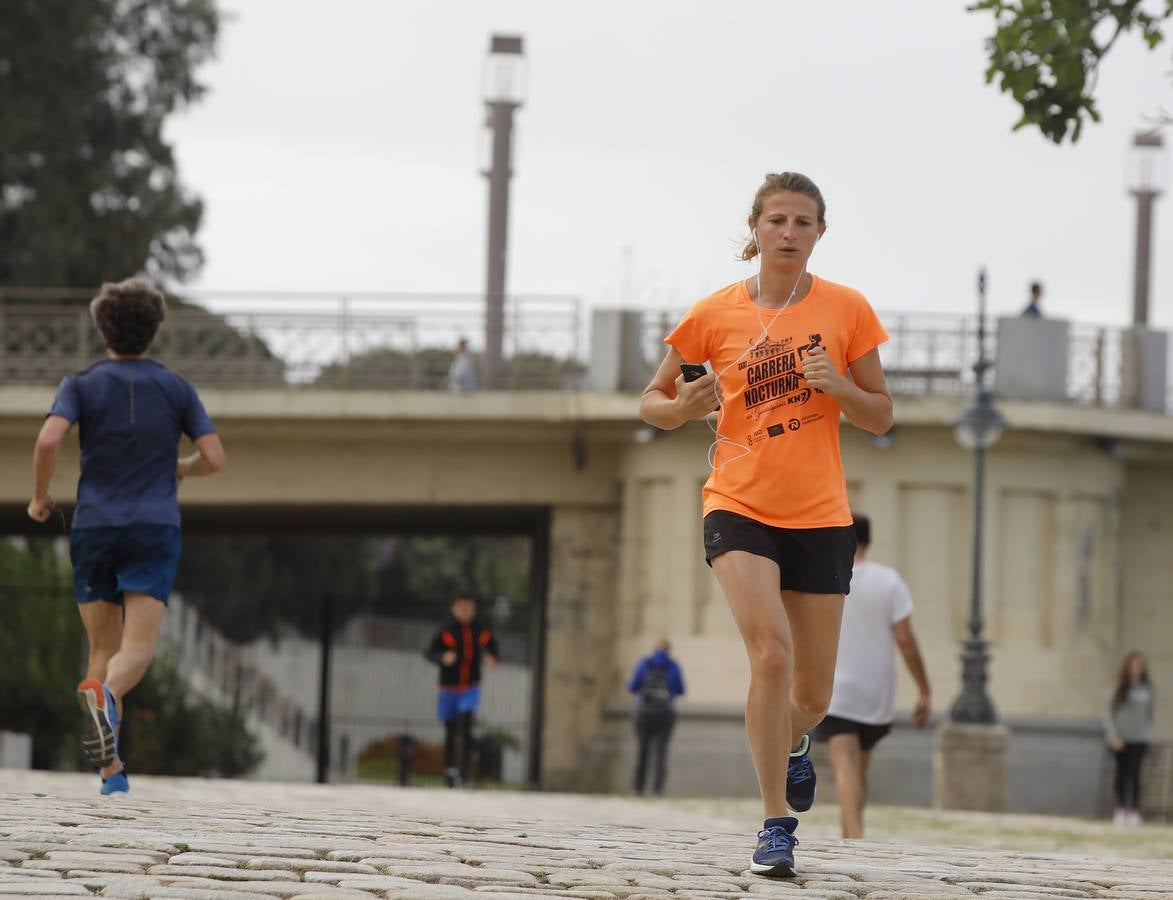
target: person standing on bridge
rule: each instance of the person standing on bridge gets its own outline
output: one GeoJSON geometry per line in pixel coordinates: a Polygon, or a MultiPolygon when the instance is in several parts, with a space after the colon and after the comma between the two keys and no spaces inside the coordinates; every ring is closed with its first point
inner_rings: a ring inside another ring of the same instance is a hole
{"type": "Polygon", "coordinates": [[[86,678],[76,686],[84,720],[83,750],[102,778],[102,795],[128,794],[129,786],[118,746],[124,696],[143,678],[154,656],[158,632],[173,586],[181,548],[177,486],[185,477],[210,475],[223,468],[225,456],[221,441],[193,386],[146,355],[167,312],[163,295],[142,279],[104,284],[89,310],[107,349],[107,358],[62,381],[36,442],[34,453],[34,489],[27,515],[39,522],[47,521],[56,507],[48,491],[62,441],[73,424],[79,424],[81,467],[70,545],[76,597],[89,644],[86,678]],[[196,450],[188,457],[176,457],[181,435],[193,440],[196,450]]]}
{"type": "Polygon", "coordinates": [[[458,592],[452,601],[450,618],[436,634],[425,652],[425,657],[439,667],[439,693],[437,705],[437,717],[445,727],[444,761],[446,782],[449,787],[459,787],[468,781],[471,761],[473,720],[481,698],[480,686],[482,665],[496,666],[499,656],[498,643],[491,629],[477,618],[477,604],[470,592],[458,592]],[[459,765],[456,747],[459,740],[460,746],[459,765]]]}
{"type": "Polygon", "coordinates": [[[810,730],[825,716],[832,693],[844,596],[849,589],[856,544],[839,446],[840,415],[856,426],[880,436],[892,427],[892,405],[877,348],[888,336],[862,293],[807,272],[807,261],[826,228],[824,199],[816,185],[805,175],[791,172],[768,175],[756,194],[748,220],[750,236],[741,258],[760,260],[759,274],[728,286],[697,302],[664,340],[669,350],[641,399],[640,416],[649,424],[668,431],[716,412],[716,438],[710,452],[711,474],[703,490],[704,548],[745,644],[751,672],[745,722],[765,812],[750,870],[769,876],[793,877],[797,821],[786,810],[806,811],[814,801],[815,773],[808,754],[810,730]],[[702,363],[711,365],[708,372],[694,379],[702,363]]]}

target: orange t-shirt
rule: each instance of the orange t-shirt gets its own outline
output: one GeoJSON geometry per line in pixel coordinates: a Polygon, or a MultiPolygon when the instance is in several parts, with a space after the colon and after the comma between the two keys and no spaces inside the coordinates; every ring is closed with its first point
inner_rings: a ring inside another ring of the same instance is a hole
{"type": "Polygon", "coordinates": [[[797,529],[852,525],[840,452],[840,406],[833,397],[808,387],[801,375],[802,361],[810,346],[821,345],[840,372],[889,337],[861,292],[812,276],[811,290],[801,301],[779,312],[755,305],[741,280],[697,302],[665,339],[689,363],[708,362],[720,381],[724,403],[716,418],[720,437],[712,473],[703,489],[703,511],[727,510],[773,526],[797,529]]]}

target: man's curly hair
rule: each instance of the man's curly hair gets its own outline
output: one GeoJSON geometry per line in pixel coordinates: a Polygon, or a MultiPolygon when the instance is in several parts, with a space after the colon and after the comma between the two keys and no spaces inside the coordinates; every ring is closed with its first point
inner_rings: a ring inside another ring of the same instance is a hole
{"type": "Polygon", "coordinates": [[[96,326],[109,349],[121,356],[137,356],[143,354],[151,344],[166,314],[166,306],[163,294],[143,279],[129,279],[116,283],[104,283],[97,297],[91,302],[90,311],[96,326]]]}

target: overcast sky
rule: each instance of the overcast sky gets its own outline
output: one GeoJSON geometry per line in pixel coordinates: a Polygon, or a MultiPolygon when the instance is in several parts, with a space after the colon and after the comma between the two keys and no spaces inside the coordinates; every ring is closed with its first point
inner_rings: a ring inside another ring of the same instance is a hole
{"type": "MultiPolygon", "coordinates": [[[[483,289],[487,188],[483,178],[481,65],[492,32],[524,35],[529,91],[517,118],[508,275],[510,292],[575,294],[594,304],[678,308],[753,270],[735,259],[752,195],[765,171],[799,170],[816,179],[827,201],[829,230],[811,262],[816,273],[861,289],[879,310],[970,312],[976,268],[988,265],[992,311],[1018,311],[1032,277],[1045,281],[1047,313],[1116,325],[1131,318],[1134,206],[1124,187],[1132,132],[1160,107],[1172,108],[1169,47],[1148,53],[1135,36],[1124,39],[1105,63],[1097,93],[1103,117],[1075,146],[1052,146],[1034,131],[1010,132],[1018,107],[983,78],[990,19],[953,0],[716,2],[609,0],[572,4],[535,0],[334,0],[330,4],[275,0],[221,0],[226,14],[219,57],[202,72],[211,92],[169,125],[185,183],[207,201],[201,239],[208,261],[195,286],[202,288],[475,292],[483,289]]],[[[1173,274],[1163,256],[1173,230],[1173,204],[1158,203],[1151,322],[1173,329],[1173,274]]]]}

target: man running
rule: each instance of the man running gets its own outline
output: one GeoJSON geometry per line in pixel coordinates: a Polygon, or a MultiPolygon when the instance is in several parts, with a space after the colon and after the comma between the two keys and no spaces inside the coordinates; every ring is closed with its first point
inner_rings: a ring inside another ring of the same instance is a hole
{"type": "Polygon", "coordinates": [[[62,380],[34,449],[34,490],[27,514],[39,523],[47,520],[55,507],[49,491],[61,442],[73,424],[79,424],[81,467],[70,545],[76,597],[89,645],[86,678],[77,685],[77,695],[85,719],[83,749],[90,763],[100,770],[102,795],[126,795],[130,789],[118,746],[123,698],[144,676],[154,656],[158,632],[174,582],[181,549],[177,485],[184,477],[210,475],[222,469],[226,457],[220,440],[193,386],[146,355],[167,312],[163,295],[142,279],[104,284],[89,310],[107,348],[107,359],[62,380]],[[197,452],[185,458],[177,457],[181,434],[193,440],[197,452]]]}
{"type": "Polygon", "coordinates": [[[866,559],[871,540],[871,524],[867,516],[853,515],[857,546],[852,578],[852,590],[844,608],[834,685],[829,711],[816,730],[815,737],[826,742],[835,776],[843,838],[863,838],[863,812],[866,804],[871,753],[879,741],[890,731],[893,720],[897,677],[895,657],[898,648],[920,693],[912,715],[916,728],[923,728],[928,722],[931,705],[929,683],[917,641],[911,626],[912,600],[907,585],[895,569],[866,559]]]}

